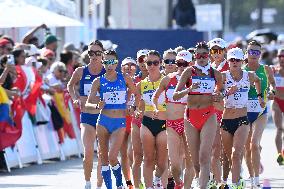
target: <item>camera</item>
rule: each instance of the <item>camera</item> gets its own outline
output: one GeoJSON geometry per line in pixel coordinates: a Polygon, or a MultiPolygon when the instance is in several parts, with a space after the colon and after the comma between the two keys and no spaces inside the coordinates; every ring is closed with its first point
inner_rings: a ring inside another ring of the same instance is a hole
{"type": "Polygon", "coordinates": [[[13,64],[15,64],[15,60],[13,55],[7,55],[7,64],[15,65],[13,64]]]}

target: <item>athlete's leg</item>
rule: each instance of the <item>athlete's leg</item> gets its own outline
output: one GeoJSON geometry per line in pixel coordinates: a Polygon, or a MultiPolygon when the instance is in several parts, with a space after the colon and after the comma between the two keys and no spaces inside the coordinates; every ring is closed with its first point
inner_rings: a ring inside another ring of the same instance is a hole
{"type": "Polygon", "coordinates": [[[282,139],[283,141],[282,135],[284,138],[283,131],[284,133],[283,118],[283,114],[277,103],[278,102],[273,101],[272,106],[272,117],[274,122],[277,129],[276,134],[275,141],[278,154],[281,154],[282,152],[282,139]]]}
{"type": "Polygon", "coordinates": [[[183,139],[173,128],[168,127],[167,130],[167,138],[168,152],[170,163],[170,169],[176,183],[177,184],[179,184],[183,181],[179,178],[181,178],[182,170],[182,165],[183,161],[180,160],[184,159],[182,157],[182,148],[184,148],[183,139]]]}
{"type": "Polygon", "coordinates": [[[140,183],[141,183],[141,166],[143,158],[143,156],[142,145],[140,137],[140,128],[136,125],[133,124],[132,127],[131,138],[133,150],[133,162],[132,171],[134,183],[135,188],[138,188],[140,183]]]}
{"type": "Polygon", "coordinates": [[[90,181],[92,169],[93,167],[94,149],[94,144],[96,137],[96,131],[95,127],[87,124],[81,123],[81,136],[83,144],[84,156],[83,160],[83,164],[85,179],[86,181],[90,181]]]}
{"type": "Polygon", "coordinates": [[[233,143],[232,162],[232,182],[237,184],[238,183],[240,178],[241,166],[243,155],[243,150],[247,140],[249,132],[249,125],[243,125],[239,127],[235,133],[233,139],[233,143]]]}
{"type": "MultiPolygon", "coordinates": [[[[168,166],[168,158],[167,141],[167,135],[165,130],[164,130],[157,135],[155,139],[156,147],[156,152],[157,164],[157,168],[155,174],[156,177],[161,178],[163,173],[167,170],[168,166]]],[[[168,174],[167,173],[165,183],[163,184],[167,184],[167,178],[168,174]]],[[[166,187],[165,185],[164,187],[166,187]]]]}
{"type": "Polygon", "coordinates": [[[251,146],[252,134],[253,130],[252,132],[253,129],[251,125],[250,128],[250,129],[248,137],[245,148],[245,156],[246,162],[248,169],[248,171],[251,179],[252,178],[254,177],[254,174],[252,162],[252,155],[251,146]]]}
{"type": "Polygon", "coordinates": [[[265,114],[258,117],[258,118],[253,124],[253,130],[251,144],[252,155],[252,159],[254,174],[255,177],[259,177],[260,158],[260,143],[264,129],[267,123],[267,114],[265,114]]]}
{"type": "Polygon", "coordinates": [[[214,175],[214,179],[219,183],[221,182],[221,173],[222,175],[221,168],[221,141],[220,128],[218,124],[216,134],[213,145],[212,149],[213,149],[212,153],[211,164],[212,171],[214,175]]]}
{"type": "Polygon", "coordinates": [[[155,138],[147,127],[142,125],[142,126],[140,129],[140,136],[142,144],[143,153],[144,157],[143,172],[144,181],[146,186],[146,188],[154,186],[153,185],[153,174],[155,163],[154,164],[155,160],[155,138]]]}
{"type": "Polygon", "coordinates": [[[120,152],[121,156],[121,165],[123,174],[126,181],[131,181],[131,175],[130,171],[131,173],[130,165],[131,165],[129,161],[128,154],[128,138],[130,138],[130,135],[126,132],[124,137],[123,142],[121,146],[120,152]]]}
{"type": "Polygon", "coordinates": [[[192,181],[195,175],[194,167],[192,161],[191,155],[190,152],[189,147],[186,141],[185,135],[184,133],[182,141],[183,140],[185,160],[185,168],[184,172],[185,170],[184,181],[184,188],[191,188],[192,181]]]}
{"type": "Polygon", "coordinates": [[[217,125],[217,119],[215,114],[213,114],[206,122],[203,127],[200,133],[200,149],[199,153],[200,173],[200,187],[201,189],[205,189],[207,185],[209,179],[210,171],[210,163],[212,152],[212,148],[216,133],[217,125]]]}

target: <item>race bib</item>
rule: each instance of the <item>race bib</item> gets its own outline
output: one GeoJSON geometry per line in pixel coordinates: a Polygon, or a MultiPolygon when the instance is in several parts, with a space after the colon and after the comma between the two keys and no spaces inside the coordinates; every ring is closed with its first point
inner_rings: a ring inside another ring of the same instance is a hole
{"type": "Polygon", "coordinates": [[[89,95],[91,90],[92,84],[84,84],[84,93],[85,95],[89,95]]]}
{"type": "Polygon", "coordinates": [[[258,113],[263,111],[264,109],[261,107],[259,102],[257,98],[249,98],[247,109],[247,112],[254,112],[258,113]]]}
{"type": "Polygon", "coordinates": [[[284,78],[282,77],[275,77],[275,81],[276,85],[277,88],[281,88],[284,89],[284,78]]]}
{"type": "Polygon", "coordinates": [[[116,91],[112,92],[107,92],[103,94],[103,98],[106,104],[122,104],[126,103],[126,91],[116,91]]]}
{"type": "MultiPolygon", "coordinates": [[[[90,94],[91,90],[92,84],[84,84],[84,94],[88,96],[90,94]]],[[[96,96],[100,96],[98,91],[96,95],[96,96]]]]}
{"type": "Polygon", "coordinates": [[[195,89],[191,92],[195,93],[206,94],[212,94],[214,91],[215,86],[215,82],[214,78],[209,77],[205,77],[193,76],[192,79],[192,84],[195,83],[200,83],[200,85],[198,89],[195,89]]]}
{"type": "MultiPolygon", "coordinates": [[[[146,91],[148,92],[143,93],[143,100],[144,100],[146,104],[151,105],[153,105],[152,96],[153,98],[154,92],[155,91],[146,91]]],[[[159,98],[158,100],[158,104],[163,104],[165,101],[165,95],[166,94],[162,93],[159,98]]]]}
{"type": "Polygon", "coordinates": [[[227,101],[233,106],[237,108],[241,107],[245,107],[247,105],[248,97],[248,89],[241,89],[243,88],[240,89],[235,93],[231,95],[227,96],[227,101]]]}

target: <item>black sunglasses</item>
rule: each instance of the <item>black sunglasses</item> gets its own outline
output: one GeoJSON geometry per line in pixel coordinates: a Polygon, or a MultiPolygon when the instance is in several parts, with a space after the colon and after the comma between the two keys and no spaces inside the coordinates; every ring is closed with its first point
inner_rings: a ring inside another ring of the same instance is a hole
{"type": "Polygon", "coordinates": [[[175,64],[176,63],[174,59],[165,59],[164,62],[166,64],[175,64]]]}
{"type": "Polygon", "coordinates": [[[146,62],[147,66],[151,66],[152,65],[157,66],[161,63],[158,61],[148,61],[146,62]]]}
{"type": "Polygon", "coordinates": [[[101,51],[97,51],[89,50],[88,53],[89,56],[95,56],[93,55],[98,56],[102,56],[103,52],[101,51]]]}
{"type": "Polygon", "coordinates": [[[234,58],[229,59],[230,62],[241,62],[242,60],[234,58]]]}
{"type": "Polygon", "coordinates": [[[177,61],[176,64],[178,67],[187,67],[189,63],[185,61],[177,61]]]}

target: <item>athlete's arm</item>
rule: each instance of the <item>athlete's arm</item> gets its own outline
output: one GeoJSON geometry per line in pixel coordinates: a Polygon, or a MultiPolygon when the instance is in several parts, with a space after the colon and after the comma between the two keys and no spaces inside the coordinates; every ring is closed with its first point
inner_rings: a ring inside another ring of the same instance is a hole
{"type": "Polygon", "coordinates": [[[136,118],[141,118],[141,117],[143,113],[145,108],[145,104],[141,97],[141,82],[139,82],[136,87],[137,93],[136,91],[135,101],[136,111],[135,115],[136,113],[136,118]]]}
{"type": "Polygon", "coordinates": [[[79,98],[76,94],[75,86],[80,80],[82,76],[83,72],[83,67],[80,67],[76,69],[73,73],[70,80],[69,81],[67,85],[67,89],[73,101],[73,102],[77,100],[79,100],[79,98]]]}
{"type": "Polygon", "coordinates": [[[169,81],[169,77],[168,76],[164,76],[166,77],[163,77],[158,88],[157,89],[152,98],[153,98],[153,102],[154,108],[157,112],[158,109],[158,100],[160,96],[165,90],[167,85],[168,85],[169,81]]]}
{"type": "Polygon", "coordinates": [[[276,89],[276,85],[274,77],[274,74],[272,68],[268,66],[265,66],[266,72],[268,75],[268,79],[270,86],[270,91],[275,94],[276,89]]]}
{"type": "Polygon", "coordinates": [[[102,102],[97,100],[96,96],[99,91],[100,83],[100,78],[98,78],[100,77],[96,78],[93,82],[90,94],[89,95],[85,105],[86,108],[97,109],[102,109],[102,102]]]}
{"type": "Polygon", "coordinates": [[[192,91],[192,87],[185,89],[183,89],[186,84],[186,83],[191,76],[192,72],[192,69],[190,68],[186,68],[188,69],[184,70],[179,81],[178,82],[178,83],[174,91],[173,98],[173,100],[177,101],[178,100],[182,98],[188,94],[188,93],[192,91]]]}
{"type": "Polygon", "coordinates": [[[215,71],[216,85],[216,92],[221,92],[222,91],[224,87],[224,84],[223,75],[221,74],[222,73],[216,70],[213,71],[215,71]]]}

